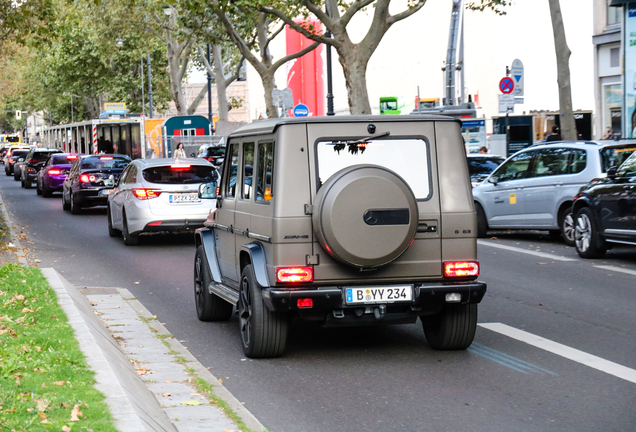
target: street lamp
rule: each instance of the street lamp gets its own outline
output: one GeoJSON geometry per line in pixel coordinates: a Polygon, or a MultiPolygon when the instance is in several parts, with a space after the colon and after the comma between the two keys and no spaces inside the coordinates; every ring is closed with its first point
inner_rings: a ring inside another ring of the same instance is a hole
{"type": "MultiPolygon", "coordinates": [[[[327,52],[326,51],[327,73],[327,116],[331,116],[335,115],[333,101],[332,78],[332,69],[331,48],[331,44],[326,44],[327,52]]],[[[331,16],[326,1],[325,6],[325,11],[327,16],[331,16]]],[[[331,33],[327,28],[327,32],[326,32],[324,37],[331,38],[331,33]]]]}

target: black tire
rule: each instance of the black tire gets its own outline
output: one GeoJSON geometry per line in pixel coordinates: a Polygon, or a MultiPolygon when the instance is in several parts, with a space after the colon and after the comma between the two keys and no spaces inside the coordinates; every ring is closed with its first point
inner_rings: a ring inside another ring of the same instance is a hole
{"type": "Polygon", "coordinates": [[[75,195],[71,193],[70,196],[70,212],[75,215],[80,214],[82,210],[81,203],[81,202],[75,195]]]}
{"type": "Polygon", "coordinates": [[[245,267],[241,276],[239,303],[239,323],[243,348],[245,355],[251,358],[268,358],[281,356],[285,350],[288,330],[288,316],[284,313],[277,313],[269,311],[263,302],[262,295],[262,288],[257,282],[251,263],[245,267]]]}
{"type": "Polygon", "coordinates": [[[38,195],[42,195],[42,189],[40,187],[40,183],[38,179],[36,179],[36,194],[38,195]]]}
{"type": "Polygon", "coordinates": [[[14,171],[13,177],[14,175],[14,181],[20,181],[21,179],[19,175],[18,176],[17,172],[14,171]]]}
{"type": "Polygon", "coordinates": [[[123,225],[122,233],[124,244],[127,246],[134,246],[138,245],[139,241],[139,234],[131,234],[128,229],[127,218],[125,211],[122,211],[122,215],[123,225]]]}
{"type": "Polygon", "coordinates": [[[476,212],[477,216],[477,238],[485,238],[487,235],[488,225],[486,216],[484,211],[482,207],[479,203],[475,203],[476,212]]]}
{"type": "Polygon", "coordinates": [[[65,195],[63,190],[62,195],[62,204],[63,210],[68,211],[70,210],[70,205],[66,200],[65,195]]]}
{"type": "Polygon", "coordinates": [[[8,166],[5,166],[5,172],[6,176],[10,176],[11,174],[8,168],[8,166]]]}
{"type": "Polygon", "coordinates": [[[598,227],[591,210],[587,207],[583,207],[577,212],[575,220],[576,222],[575,247],[580,257],[585,258],[598,258],[603,257],[607,249],[603,241],[599,237],[599,232],[598,227]]]}
{"type": "Polygon", "coordinates": [[[107,215],[108,233],[110,237],[118,237],[122,235],[121,231],[114,228],[113,227],[112,222],[112,218],[111,214],[110,205],[107,205],[107,215]]]}
{"type": "Polygon", "coordinates": [[[23,187],[26,189],[31,189],[32,187],[32,182],[27,179],[23,181],[23,187]]]}
{"type": "Polygon", "coordinates": [[[51,197],[52,195],[52,191],[50,190],[45,186],[43,188],[42,186],[41,192],[40,192],[43,197],[51,197]]]}
{"type": "Polygon", "coordinates": [[[421,316],[424,331],[427,341],[430,347],[436,350],[464,350],[470,346],[474,338],[477,324],[478,308],[478,304],[445,304],[440,312],[434,315],[426,316],[421,316]]]}
{"type": "Polygon", "coordinates": [[[570,206],[563,211],[559,219],[560,233],[563,241],[566,245],[571,246],[575,246],[575,238],[576,226],[573,213],[572,215],[572,207],[570,206]]]}
{"type": "Polygon", "coordinates": [[[25,181],[22,179],[20,179],[22,189],[23,188],[25,188],[25,181]]]}
{"type": "Polygon", "coordinates": [[[226,321],[232,316],[233,310],[233,305],[214,294],[209,292],[208,287],[212,279],[208,262],[205,252],[204,245],[199,245],[196,251],[194,265],[194,289],[196,310],[198,319],[205,322],[214,321],[226,321]]]}

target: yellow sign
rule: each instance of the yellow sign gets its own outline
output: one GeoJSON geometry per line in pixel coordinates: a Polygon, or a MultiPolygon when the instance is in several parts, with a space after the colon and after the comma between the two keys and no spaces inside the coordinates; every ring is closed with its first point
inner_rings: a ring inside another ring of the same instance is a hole
{"type": "Polygon", "coordinates": [[[107,102],[105,103],[104,104],[104,111],[125,111],[126,109],[126,105],[124,102],[120,102],[114,103],[107,102]]]}
{"type": "Polygon", "coordinates": [[[516,204],[517,202],[516,198],[516,194],[514,193],[510,193],[509,199],[509,203],[512,204],[516,204]]]}

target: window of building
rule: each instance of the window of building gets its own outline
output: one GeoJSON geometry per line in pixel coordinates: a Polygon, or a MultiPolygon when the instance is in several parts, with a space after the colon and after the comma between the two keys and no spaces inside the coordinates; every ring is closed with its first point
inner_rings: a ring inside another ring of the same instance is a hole
{"type": "Polygon", "coordinates": [[[619,24],[622,22],[622,7],[610,7],[611,0],[608,0],[607,3],[608,4],[607,9],[607,27],[619,24]]]}
{"type": "Polygon", "coordinates": [[[619,67],[620,65],[619,48],[617,47],[615,48],[611,48],[610,51],[610,67],[619,67]]]}

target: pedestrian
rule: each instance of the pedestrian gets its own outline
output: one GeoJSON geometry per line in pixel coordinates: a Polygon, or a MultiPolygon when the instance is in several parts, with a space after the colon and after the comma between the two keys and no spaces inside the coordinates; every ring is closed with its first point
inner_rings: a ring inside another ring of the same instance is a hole
{"type": "Polygon", "coordinates": [[[608,140],[613,138],[613,132],[611,127],[607,125],[605,133],[602,138],[604,140],[608,140]]]}
{"type": "Polygon", "coordinates": [[[184,148],[183,143],[179,143],[174,153],[174,157],[177,158],[186,158],[186,154],[184,148]]]}
{"type": "Polygon", "coordinates": [[[479,154],[487,154],[488,152],[486,147],[485,146],[481,146],[479,150],[479,154]]]}
{"type": "Polygon", "coordinates": [[[556,141],[560,141],[562,140],[559,127],[556,124],[552,126],[552,133],[546,137],[545,141],[548,142],[556,141]]]}

